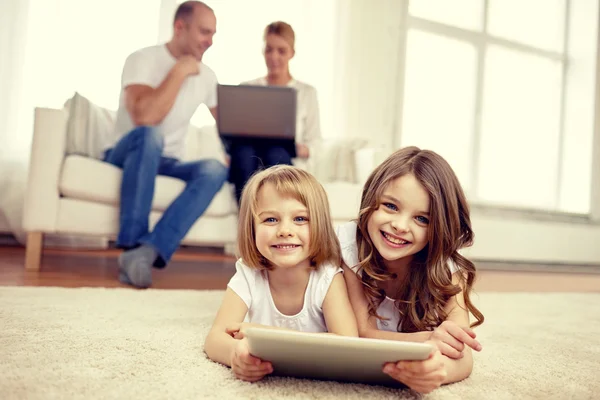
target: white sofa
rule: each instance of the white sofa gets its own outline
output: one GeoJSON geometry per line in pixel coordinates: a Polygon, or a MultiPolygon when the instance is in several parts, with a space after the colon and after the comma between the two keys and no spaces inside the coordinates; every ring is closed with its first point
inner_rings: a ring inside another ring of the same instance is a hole
{"type": "MultiPolygon", "coordinates": [[[[43,246],[43,234],[86,235],[114,239],[119,231],[118,209],[121,175],[122,170],[88,155],[74,154],[73,147],[77,147],[77,140],[73,138],[73,128],[93,130],[94,120],[90,119],[74,125],[68,115],[74,111],[67,106],[63,109],[37,108],[35,114],[31,158],[24,206],[23,225],[27,234],[26,269],[39,270],[43,246]]],[[[313,155],[307,168],[321,180],[328,194],[334,223],[345,222],[357,216],[363,182],[373,166],[373,152],[357,143],[343,151],[338,141],[328,140],[311,149],[313,155]],[[361,158],[367,160],[356,166],[356,160],[361,158]]],[[[235,248],[237,225],[237,211],[232,185],[226,184],[215,197],[206,211],[194,224],[184,239],[182,245],[222,246],[230,251],[235,248]]],[[[192,126],[188,134],[186,159],[219,158],[217,153],[220,147],[215,129],[200,129],[192,126]]],[[[184,181],[160,175],[157,179],[149,226],[154,226],[164,210],[184,188],[184,181]]]]}

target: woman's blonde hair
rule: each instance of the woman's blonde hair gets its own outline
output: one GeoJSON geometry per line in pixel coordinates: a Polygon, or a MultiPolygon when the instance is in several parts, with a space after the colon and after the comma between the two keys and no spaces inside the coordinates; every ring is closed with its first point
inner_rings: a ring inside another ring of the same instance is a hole
{"type": "Polygon", "coordinates": [[[413,257],[407,280],[396,300],[396,305],[400,314],[401,328],[402,332],[410,332],[428,330],[437,326],[446,319],[445,305],[451,297],[461,292],[464,286],[464,298],[467,309],[477,320],[472,326],[480,325],[484,320],[484,316],[473,304],[470,299],[470,293],[476,274],[475,265],[457,251],[472,245],[474,236],[471,226],[469,207],[461,186],[450,165],[440,156],[434,152],[413,147],[407,147],[397,151],[391,155],[373,171],[364,185],[358,221],[357,240],[360,264],[359,269],[362,273],[363,288],[369,303],[369,314],[380,318],[375,311],[387,295],[378,283],[395,279],[396,276],[388,272],[368,233],[368,222],[373,212],[379,208],[384,190],[393,180],[411,173],[428,193],[431,200],[429,214],[428,245],[413,257]],[[454,285],[448,265],[450,260],[458,267],[459,285],[454,285]]]}
{"type": "Polygon", "coordinates": [[[301,169],[286,165],[277,165],[261,171],[252,176],[245,186],[242,193],[239,213],[237,242],[240,256],[248,266],[259,269],[270,269],[274,267],[261,254],[256,246],[255,231],[255,223],[258,218],[258,204],[257,197],[261,188],[268,184],[274,185],[276,191],[283,196],[288,196],[297,200],[307,208],[309,223],[310,244],[309,249],[309,255],[311,266],[316,267],[325,262],[331,262],[339,266],[341,262],[340,247],[332,225],[329,202],[325,191],[322,186],[313,175],[301,169]]]}
{"type": "Polygon", "coordinates": [[[269,34],[274,34],[283,38],[290,46],[293,51],[295,51],[295,33],[292,27],[288,23],[280,21],[270,23],[265,29],[263,39],[265,42],[269,34]]]}

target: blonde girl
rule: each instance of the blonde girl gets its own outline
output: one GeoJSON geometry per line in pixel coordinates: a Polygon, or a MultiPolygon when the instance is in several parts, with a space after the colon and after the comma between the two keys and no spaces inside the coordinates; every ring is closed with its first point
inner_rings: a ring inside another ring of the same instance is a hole
{"type": "Polygon", "coordinates": [[[248,381],[257,381],[273,371],[271,364],[250,355],[243,333],[250,324],[308,332],[329,332],[342,335],[358,336],[357,326],[340,265],[340,248],[332,225],[327,197],[323,188],[312,175],[296,167],[278,165],[259,172],[250,179],[243,192],[239,217],[238,244],[241,257],[236,264],[236,272],[228,285],[224,298],[205,343],[205,350],[209,358],[231,367],[236,377],[248,381]]]}

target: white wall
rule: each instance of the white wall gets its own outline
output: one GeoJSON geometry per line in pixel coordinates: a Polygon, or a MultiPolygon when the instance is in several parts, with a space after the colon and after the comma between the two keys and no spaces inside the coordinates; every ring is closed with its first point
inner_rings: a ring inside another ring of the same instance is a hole
{"type": "Polygon", "coordinates": [[[586,223],[547,221],[495,215],[486,215],[486,212],[474,210],[472,214],[472,224],[475,235],[475,242],[473,247],[465,251],[464,255],[480,260],[525,262],[559,264],[600,264],[600,226],[586,223]]]}
{"type": "Polygon", "coordinates": [[[389,148],[393,143],[397,111],[397,82],[400,58],[398,49],[400,44],[400,30],[399,21],[403,12],[402,2],[397,0],[379,0],[375,1],[351,0],[338,0],[337,7],[337,38],[334,58],[336,74],[334,85],[336,103],[334,105],[334,119],[336,126],[336,136],[347,137],[361,137],[368,138],[372,144],[389,148]]]}
{"type": "Polygon", "coordinates": [[[0,234],[6,233],[10,234],[11,232],[11,228],[3,212],[1,210],[0,212],[0,234]]]}

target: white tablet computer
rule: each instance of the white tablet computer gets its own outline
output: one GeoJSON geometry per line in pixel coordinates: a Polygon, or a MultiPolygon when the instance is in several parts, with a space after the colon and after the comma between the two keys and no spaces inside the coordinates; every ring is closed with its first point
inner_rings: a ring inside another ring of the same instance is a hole
{"type": "Polygon", "coordinates": [[[349,337],[251,327],[245,332],[251,354],[261,359],[272,363],[274,375],[304,378],[394,386],[402,385],[381,371],[385,362],[395,362],[401,360],[422,360],[428,358],[432,348],[430,344],[349,337]]]}

